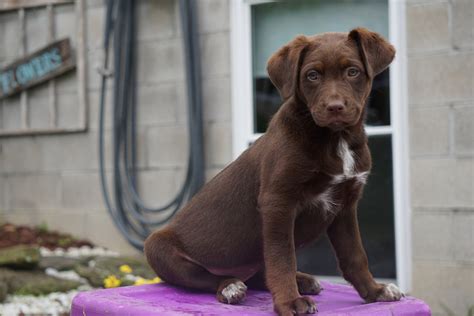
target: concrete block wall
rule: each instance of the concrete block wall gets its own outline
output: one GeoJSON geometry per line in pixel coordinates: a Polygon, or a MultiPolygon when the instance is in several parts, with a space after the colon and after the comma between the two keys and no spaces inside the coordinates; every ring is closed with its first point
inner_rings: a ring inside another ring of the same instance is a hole
{"type": "MultiPolygon", "coordinates": [[[[80,237],[88,238],[101,245],[126,253],[135,253],[118,232],[106,211],[100,190],[97,155],[98,119],[98,106],[100,94],[100,78],[95,69],[100,61],[105,9],[103,1],[86,0],[87,44],[87,94],[89,102],[89,130],[85,133],[43,136],[0,138],[0,220],[35,225],[46,223],[51,228],[70,232],[80,237]]],[[[178,0],[147,1],[141,0],[138,7],[139,31],[137,44],[138,54],[138,126],[139,148],[138,152],[139,182],[143,197],[151,205],[160,205],[169,200],[178,190],[184,178],[187,153],[187,119],[182,37],[179,16],[178,0]]],[[[204,131],[206,139],[206,174],[209,178],[224,167],[231,159],[231,128],[229,27],[229,11],[228,0],[199,0],[198,4],[203,75],[204,131]]],[[[6,64],[18,56],[17,16],[13,13],[0,15],[0,64],[6,64]]],[[[66,126],[76,118],[74,92],[76,81],[75,74],[69,74],[58,80],[57,87],[59,114],[59,122],[66,126]]],[[[75,21],[72,6],[56,6],[56,37],[75,35],[75,21]]],[[[41,124],[41,117],[47,109],[47,84],[31,91],[29,100],[32,111],[32,124],[41,124]]],[[[6,128],[20,125],[18,98],[4,100],[0,107],[0,123],[6,128]]],[[[28,28],[32,32],[44,22],[44,13],[37,10],[27,10],[28,28]]],[[[46,39],[32,36],[34,42],[27,44],[28,51],[32,51],[46,43],[46,39]]],[[[109,118],[106,122],[106,138],[111,136],[111,123],[109,118]]],[[[111,140],[106,141],[108,151],[106,157],[110,167],[111,140]]]]}
{"type": "MultiPolygon", "coordinates": [[[[405,0],[407,4],[407,27],[411,185],[413,217],[413,294],[428,301],[435,315],[447,315],[442,306],[448,307],[457,315],[466,315],[468,307],[474,304],[474,144],[474,9],[472,0],[405,0]]],[[[87,0],[87,36],[89,120],[90,130],[85,134],[8,138],[0,138],[0,219],[29,224],[48,223],[50,227],[65,230],[125,253],[134,253],[115,228],[105,209],[99,186],[97,154],[97,133],[100,78],[95,71],[101,52],[104,6],[101,0],[87,0]]],[[[138,96],[139,106],[139,183],[144,198],[151,204],[162,203],[175,193],[183,179],[187,146],[185,84],[181,32],[176,0],[139,1],[139,34],[138,38],[139,74],[138,96]]],[[[231,112],[229,26],[229,0],[198,0],[199,14],[206,152],[206,174],[209,179],[231,160],[231,112]]],[[[18,51],[16,15],[0,15],[0,63],[4,64],[15,57],[18,51]]],[[[61,124],[67,124],[74,115],[74,93],[75,77],[72,73],[57,82],[61,124]]],[[[19,107],[9,98],[0,107],[0,126],[9,127],[19,125],[19,107]]],[[[58,36],[74,33],[74,25],[68,10],[61,6],[56,22],[58,36]]],[[[35,117],[40,123],[47,89],[41,87],[31,91],[35,117]]],[[[42,16],[38,14],[31,23],[41,24],[42,16]]],[[[110,120],[106,120],[107,136],[110,136],[110,120]]],[[[40,36],[29,47],[39,45],[40,36]]]]}
{"type": "Polygon", "coordinates": [[[431,307],[434,315],[448,315],[448,309],[456,315],[467,315],[468,308],[474,305],[474,119],[474,0],[407,0],[407,27],[409,103],[412,207],[413,211],[412,231],[413,243],[413,294],[427,301],[431,307]]]}

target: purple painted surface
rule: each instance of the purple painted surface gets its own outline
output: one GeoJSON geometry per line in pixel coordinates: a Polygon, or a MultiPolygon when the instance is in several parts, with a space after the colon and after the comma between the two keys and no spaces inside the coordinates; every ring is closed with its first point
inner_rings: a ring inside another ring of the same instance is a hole
{"type": "MultiPolygon", "coordinates": [[[[274,315],[271,297],[268,292],[248,291],[246,300],[241,305],[228,305],[217,302],[213,294],[189,291],[164,284],[156,284],[152,285],[133,286],[102,290],[79,293],[73,300],[71,316],[131,315],[136,316],[169,315],[239,315],[243,316],[260,315],[274,315]]],[[[351,286],[333,284],[326,282],[321,282],[324,289],[320,295],[313,296],[318,306],[318,315],[346,316],[359,315],[387,316],[391,315],[418,316],[431,315],[429,307],[422,301],[412,297],[406,297],[398,302],[383,302],[365,304],[351,286]]]]}

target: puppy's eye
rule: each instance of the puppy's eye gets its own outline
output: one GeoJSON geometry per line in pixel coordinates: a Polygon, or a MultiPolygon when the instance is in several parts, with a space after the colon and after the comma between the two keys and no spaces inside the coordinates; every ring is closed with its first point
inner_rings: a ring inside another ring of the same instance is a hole
{"type": "Polygon", "coordinates": [[[347,75],[350,77],[355,77],[359,75],[360,74],[360,70],[357,68],[355,67],[351,67],[347,69],[347,75]]]}
{"type": "Polygon", "coordinates": [[[313,81],[315,81],[319,79],[320,77],[320,73],[315,70],[312,70],[308,71],[306,75],[308,80],[313,81]]]}

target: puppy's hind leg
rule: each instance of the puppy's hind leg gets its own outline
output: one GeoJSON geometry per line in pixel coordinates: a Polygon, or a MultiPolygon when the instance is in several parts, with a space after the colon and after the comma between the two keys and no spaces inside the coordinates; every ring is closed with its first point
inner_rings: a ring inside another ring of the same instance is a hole
{"type": "Polygon", "coordinates": [[[144,251],[148,262],[157,275],[165,281],[171,284],[210,292],[217,292],[216,296],[219,301],[224,303],[233,304],[239,303],[245,298],[247,288],[243,282],[236,278],[219,276],[213,274],[203,267],[188,257],[182,249],[180,241],[172,231],[166,229],[156,232],[149,236],[145,242],[144,251]]]}
{"type": "Polygon", "coordinates": [[[296,279],[298,287],[298,290],[301,295],[316,295],[320,293],[322,289],[322,288],[319,282],[315,276],[304,273],[297,271],[296,274],[296,279]]]}

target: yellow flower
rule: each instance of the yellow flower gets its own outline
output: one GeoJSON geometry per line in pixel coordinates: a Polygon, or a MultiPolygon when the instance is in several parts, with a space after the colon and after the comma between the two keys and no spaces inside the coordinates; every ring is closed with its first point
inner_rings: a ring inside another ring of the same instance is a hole
{"type": "Polygon", "coordinates": [[[151,279],[145,279],[140,277],[136,279],[134,285],[138,285],[151,284],[160,283],[163,281],[158,277],[154,277],[156,278],[149,280],[151,279]]]}
{"type": "Polygon", "coordinates": [[[147,284],[146,281],[148,281],[143,278],[140,277],[136,279],[134,285],[138,286],[139,285],[147,284]]]}
{"type": "Polygon", "coordinates": [[[129,265],[121,265],[119,268],[119,270],[123,273],[132,273],[133,270],[132,269],[129,265]]]}
{"type": "Polygon", "coordinates": [[[104,279],[104,287],[107,288],[114,288],[120,286],[121,282],[120,278],[119,280],[115,275],[111,275],[104,279]]]}

